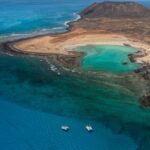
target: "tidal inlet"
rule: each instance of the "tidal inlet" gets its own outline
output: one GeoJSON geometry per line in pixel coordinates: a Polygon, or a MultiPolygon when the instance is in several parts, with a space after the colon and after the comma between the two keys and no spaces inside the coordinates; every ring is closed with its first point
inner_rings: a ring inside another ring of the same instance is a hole
{"type": "Polygon", "coordinates": [[[20,1],[14,0],[0,1],[0,149],[3,150],[150,150],[150,2],[139,0],[135,2],[127,1],[114,1],[108,2],[100,0],[73,1],[67,0],[24,0],[20,1]]]}

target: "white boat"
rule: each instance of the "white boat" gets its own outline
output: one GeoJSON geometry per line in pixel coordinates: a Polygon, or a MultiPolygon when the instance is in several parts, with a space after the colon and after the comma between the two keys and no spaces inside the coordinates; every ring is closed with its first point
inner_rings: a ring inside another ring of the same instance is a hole
{"type": "Polygon", "coordinates": [[[92,126],[90,125],[86,125],[86,127],[85,127],[88,132],[92,132],[93,130],[92,126]]]}
{"type": "Polygon", "coordinates": [[[70,128],[68,127],[70,126],[62,125],[61,128],[63,131],[69,131],[70,128]]]}

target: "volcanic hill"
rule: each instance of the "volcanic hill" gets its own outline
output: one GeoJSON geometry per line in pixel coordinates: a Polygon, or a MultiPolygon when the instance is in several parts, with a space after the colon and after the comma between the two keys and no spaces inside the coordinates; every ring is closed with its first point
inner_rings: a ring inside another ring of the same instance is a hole
{"type": "Polygon", "coordinates": [[[142,5],[138,3],[134,2],[104,2],[100,3],[95,3],[83,10],[80,14],[81,17],[84,18],[98,18],[102,17],[113,18],[141,18],[150,16],[150,9],[146,8],[142,5]]]}

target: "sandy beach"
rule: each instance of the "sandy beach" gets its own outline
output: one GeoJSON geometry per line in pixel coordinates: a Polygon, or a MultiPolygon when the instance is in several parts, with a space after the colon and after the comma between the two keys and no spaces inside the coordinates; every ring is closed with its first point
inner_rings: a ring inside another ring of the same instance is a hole
{"type": "Polygon", "coordinates": [[[141,63],[145,62],[150,63],[150,45],[139,40],[132,39],[120,34],[110,33],[104,31],[98,30],[88,30],[81,28],[77,28],[67,33],[66,33],[55,35],[47,35],[45,36],[28,39],[17,42],[11,44],[11,47],[21,52],[31,53],[54,54],[72,55],[76,54],[69,52],[73,49],[79,46],[94,44],[99,45],[128,45],[134,47],[143,52],[143,57],[137,57],[137,63],[141,63]]]}

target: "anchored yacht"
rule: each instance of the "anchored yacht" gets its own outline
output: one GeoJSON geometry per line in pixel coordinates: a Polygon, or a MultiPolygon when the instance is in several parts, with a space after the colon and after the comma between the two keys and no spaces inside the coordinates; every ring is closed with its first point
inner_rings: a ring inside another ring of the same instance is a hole
{"type": "Polygon", "coordinates": [[[92,132],[93,130],[92,126],[90,125],[86,125],[85,127],[88,132],[92,132]]]}
{"type": "Polygon", "coordinates": [[[70,128],[68,127],[70,126],[62,125],[61,128],[63,131],[69,131],[70,128]]]}

